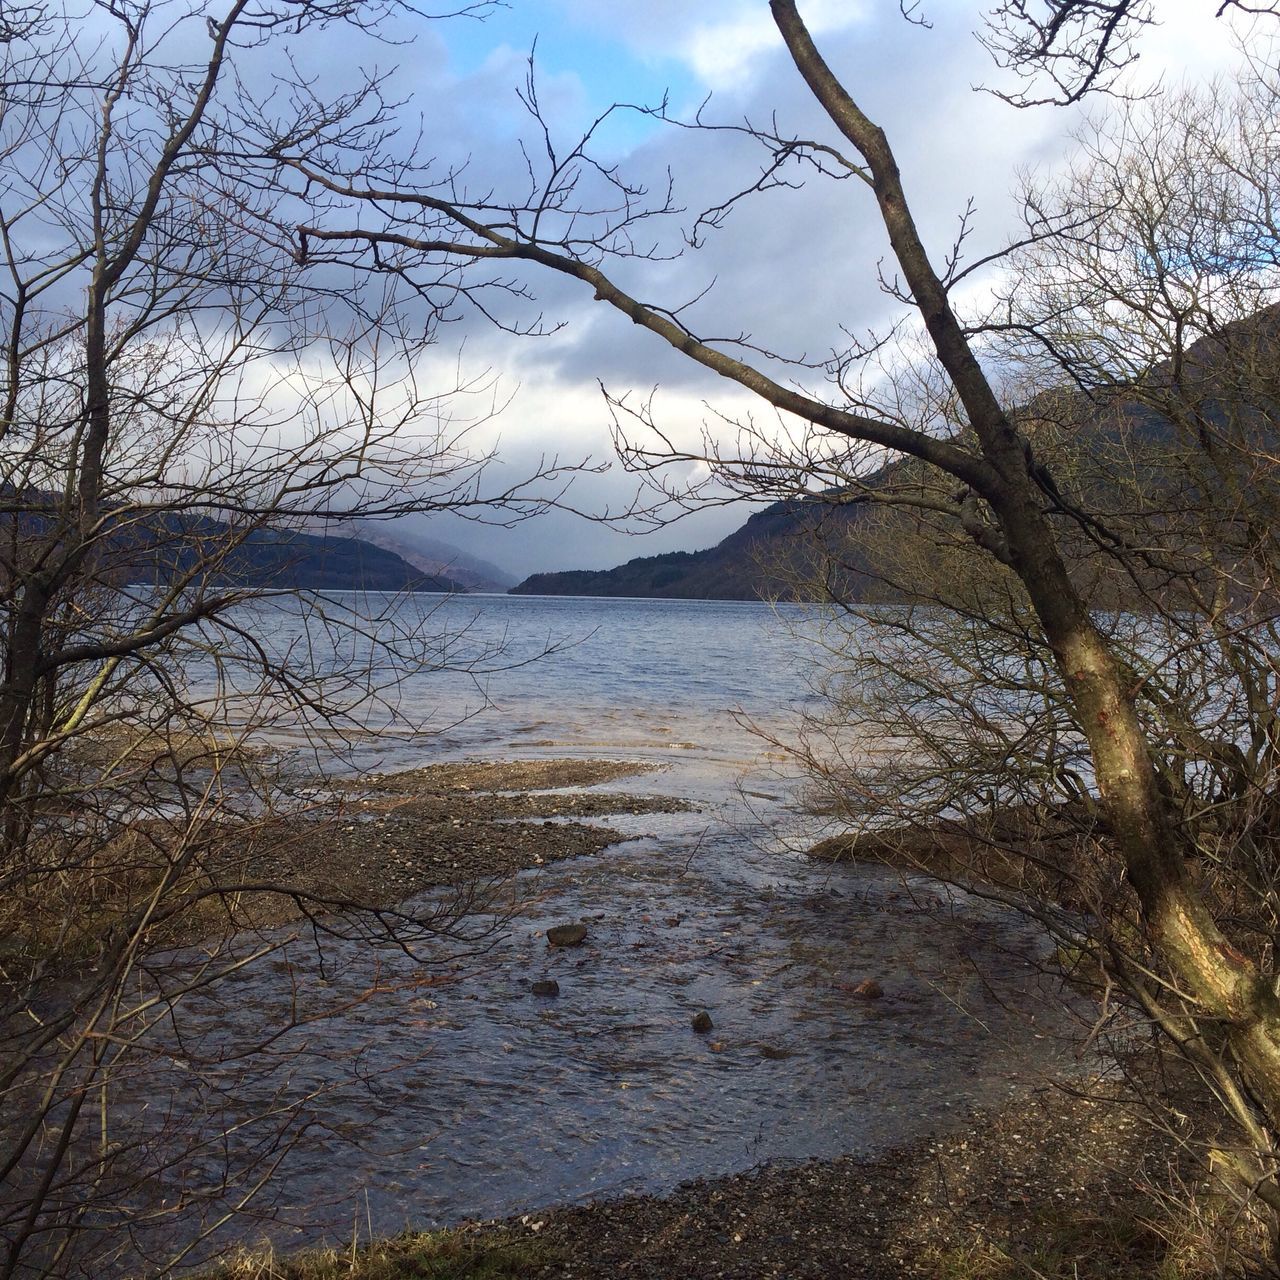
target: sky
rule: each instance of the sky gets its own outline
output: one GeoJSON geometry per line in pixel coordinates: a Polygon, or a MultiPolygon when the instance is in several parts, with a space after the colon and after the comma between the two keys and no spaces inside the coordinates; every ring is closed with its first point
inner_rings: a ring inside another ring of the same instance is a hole
{"type": "MultiPolygon", "coordinates": [[[[457,18],[431,23],[395,54],[395,84],[422,114],[426,140],[442,157],[469,162],[473,179],[500,187],[519,177],[518,138],[532,135],[517,95],[533,48],[540,98],[558,138],[571,139],[612,103],[669,104],[671,114],[688,118],[703,102],[705,117],[727,123],[777,118],[782,129],[829,134],[783,49],[764,0],[630,0],[512,0],[483,19],[457,18]]],[[[500,332],[478,316],[460,318],[421,359],[421,373],[490,370],[499,378],[501,411],[475,429],[475,444],[498,451],[491,483],[505,485],[549,456],[610,468],[578,476],[559,509],[509,529],[435,515],[428,531],[521,576],[536,571],[608,567],[639,555],[710,546],[742,523],[750,508],[717,505],[640,536],[598,518],[627,508],[637,483],[614,460],[602,383],[612,395],[649,396],[662,429],[683,443],[735,416],[770,417],[750,396],[696,369],[600,304],[574,282],[533,275],[526,282],[536,298],[522,318],[540,314],[557,327],[548,337],[522,338],[500,332]]],[[[1013,191],[1019,171],[1049,172],[1068,157],[1082,108],[1016,110],[976,86],[1008,84],[974,36],[981,8],[964,0],[924,0],[929,29],[903,21],[896,0],[808,0],[799,6],[822,51],[864,110],[887,130],[927,244],[939,261],[969,199],[975,208],[969,252],[976,257],[999,248],[1016,229],[1013,191]]],[[[900,311],[876,279],[888,247],[862,184],[814,182],[801,189],[767,192],[737,207],[722,231],[672,260],[624,265],[623,277],[643,298],[674,307],[699,298],[691,313],[708,333],[747,334],[769,349],[797,355],[827,352],[847,332],[881,331],[900,311]]],[[[691,213],[654,233],[670,248],[693,215],[753,181],[760,153],[729,134],[699,134],[628,111],[609,120],[597,148],[625,174],[659,189],[670,172],[677,202],[691,213]]],[[[1145,36],[1134,83],[1144,87],[1228,73],[1255,32],[1217,19],[1206,0],[1159,0],[1162,25],[1145,36]]]]}

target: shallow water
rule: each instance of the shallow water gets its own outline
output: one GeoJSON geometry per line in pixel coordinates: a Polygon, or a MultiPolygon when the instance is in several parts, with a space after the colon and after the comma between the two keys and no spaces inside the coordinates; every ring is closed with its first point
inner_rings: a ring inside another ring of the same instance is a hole
{"type": "MultiPolygon", "coordinates": [[[[954,1115],[1071,1064],[1058,1034],[1066,1023],[1033,963],[1044,941],[1010,912],[872,867],[820,867],[784,851],[778,833],[801,820],[765,746],[728,713],[734,702],[778,725],[805,690],[784,633],[759,606],[686,606],[652,602],[554,602],[548,607],[495,605],[489,624],[509,627],[511,616],[595,618],[591,641],[574,650],[586,666],[527,668],[487,696],[497,704],[432,743],[430,756],[607,755],[661,762],[667,770],[608,788],[690,796],[702,812],[620,818],[612,823],[631,838],[599,855],[522,874],[509,887],[505,913],[482,948],[460,959],[455,943],[418,947],[414,957],[360,943],[301,939],[179,1007],[167,1057],[119,1084],[114,1098],[136,1139],[159,1133],[179,1114],[191,1133],[233,1135],[196,1159],[181,1159],[154,1183],[157,1197],[176,1204],[198,1188],[208,1214],[236,1200],[245,1185],[217,1189],[228,1168],[261,1168],[276,1128],[290,1126],[292,1147],[256,1208],[219,1232],[218,1242],[267,1236],[283,1245],[516,1213],[624,1191],[666,1191],[687,1178],[741,1171],[762,1161],[876,1151],[946,1127],[954,1115]],[[571,919],[588,922],[586,945],[551,950],[543,930],[571,919]],[[263,1029],[326,1014],[273,1042],[268,1055],[237,1056],[263,1029]],[[866,1002],[851,992],[863,977],[881,981],[885,998],[866,1002]],[[533,997],[531,981],[557,979],[559,998],[533,997]],[[689,1024],[705,1008],[715,1027],[700,1037],[689,1024]],[[745,769],[753,796],[744,804],[733,785],[745,769]],[[696,689],[682,683],[693,667],[704,673],[696,689]],[[615,669],[605,661],[612,652],[631,654],[615,669]],[[639,662],[649,634],[650,665],[639,662]]],[[[423,763],[422,742],[380,737],[361,750],[383,768],[423,763]]],[[[195,1210],[156,1228],[150,1245],[191,1234],[195,1210]]]]}
{"type": "MultiPolygon", "coordinates": [[[[184,1010],[184,1059],[176,1075],[157,1070],[143,1082],[152,1108],[169,1087],[191,1098],[191,1058],[252,1042],[264,1023],[353,999],[350,1010],[290,1034],[273,1047],[278,1066],[225,1066],[208,1131],[289,1106],[306,1125],[257,1212],[224,1234],[292,1243],[445,1224],[626,1191],[670,1189],[685,1179],[742,1170],[762,1161],[874,1151],[939,1129],[968,1104],[989,1102],[1059,1064],[1060,1047],[1032,958],[1040,943],[1026,927],[998,911],[874,869],[823,869],[761,847],[762,830],[734,830],[681,814],[658,835],[518,878],[516,911],[488,952],[460,963],[420,948],[421,965],[356,944],[325,944],[323,983],[310,946],[295,943],[184,1010]],[[542,934],[547,925],[581,918],[590,926],[581,948],[551,950],[542,934]],[[883,1000],[860,1001],[850,989],[865,976],[883,982],[883,1000]],[[529,983],[547,976],[560,982],[558,999],[531,996],[529,983]],[[699,1037],[689,1023],[701,1008],[710,1011],[715,1029],[699,1037]]],[[[223,1150],[166,1178],[168,1194],[220,1177],[226,1163],[223,1150]]],[[[267,1124],[236,1134],[229,1162],[248,1160],[267,1124]]]]}

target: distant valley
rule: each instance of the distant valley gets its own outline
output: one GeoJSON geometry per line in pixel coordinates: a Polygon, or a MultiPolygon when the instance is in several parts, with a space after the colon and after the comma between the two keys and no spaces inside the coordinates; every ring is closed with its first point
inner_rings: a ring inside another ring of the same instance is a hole
{"type": "Polygon", "coordinates": [[[503,592],[516,585],[517,577],[491,562],[471,555],[453,544],[405,528],[403,522],[381,522],[359,520],[345,527],[354,538],[394,554],[421,572],[455,582],[464,590],[486,592],[503,592]]]}

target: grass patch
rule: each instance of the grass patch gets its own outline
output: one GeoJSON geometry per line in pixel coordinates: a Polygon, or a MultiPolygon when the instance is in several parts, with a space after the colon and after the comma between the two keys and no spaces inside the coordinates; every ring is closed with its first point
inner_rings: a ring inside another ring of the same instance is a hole
{"type": "Polygon", "coordinates": [[[1036,1213],[1029,1229],[1021,1229],[1017,1242],[977,1238],[963,1244],[926,1247],[920,1259],[924,1274],[935,1280],[1198,1280],[1221,1274],[1210,1257],[1209,1241],[1169,1222],[1158,1224],[1154,1219],[1117,1205],[1109,1215],[1047,1211],[1036,1213]]]}
{"type": "Polygon", "coordinates": [[[270,1250],[246,1253],[203,1275],[200,1280],[412,1280],[517,1280],[558,1259],[548,1242],[496,1228],[465,1228],[429,1233],[410,1233],[357,1248],[308,1250],[281,1256],[270,1250]]]}

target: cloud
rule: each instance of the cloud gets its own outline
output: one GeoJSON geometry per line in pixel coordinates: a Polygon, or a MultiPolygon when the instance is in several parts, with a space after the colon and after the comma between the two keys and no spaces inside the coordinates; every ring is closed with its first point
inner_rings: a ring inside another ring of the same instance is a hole
{"type": "MultiPolygon", "coordinates": [[[[777,52],[778,36],[776,27],[762,5],[751,5],[720,20],[700,23],[686,37],[679,54],[708,89],[721,90],[737,87],[759,70],[777,52]]],[[[816,38],[866,21],[867,6],[838,0],[826,0],[806,6],[806,23],[816,38]]]]}
{"type": "MultiPolygon", "coordinates": [[[[694,6],[685,0],[655,0],[623,6],[602,6],[595,0],[561,0],[557,7],[564,21],[595,31],[605,32],[631,52],[657,66],[678,62],[691,70],[703,91],[733,89],[758,72],[778,43],[777,32],[765,6],[754,0],[707,0],[694,6]]],[[[805,5],[805,19],[816,36],[865,22],[874,7],[868,0],[813,0],[805,5]]]]}
{"type": "MultiPolygon", "coordinates": [[[[754,182],[767,153],[744,137],[652,125],[636,131],[620,161],[622,172],[659,193],[672,173],[684,215],[645,225],[662,260],[613,263],[620,280],[640,298],[673,307],[698,298],[682,315],[703,336],[746,336],[763,348],[792,356],[822,357],[848,333],[880,332],[901,308],[881,290],[876,271],[890,253],[870,193],[856,177],[839,182],[795,172],[803,188],[767,192],[742,202],[698,250],[684,249],[682,237],[697,214],[754,182]]],[[[895,5],[814,0],[801,6],[826,58],[894,144],[916,217],[936,263],[943,262],[969,199],[975,203],[968,252],[976,257],[998,249],[1016,229],[1011,193],[1020,166],[1051,170],[1070,150],[1069,134],[1083,110],[1018,111],[972,87],[1000,76],[974,36],[979,7],[933,1],[931,31],[903,22],[895,5]]],[[[845,146],[811,99],[758,0],[641,0],[626,6],[602,6],[595,0],[529,0],[553,57],[546,98],[565,133],[616,96],[654,100],[676,66],[688,72],[692,101],[715,89],[707,116],[727,124],[777,121],[780,131],[845,146]],[[616,79],[598,61],[610,47],[618,58],[616,79]],[[580,76],[571,65],[575,49],[593,62],[580,76]]],[[[502,372],[513,395],[511,406],[487,431],[500,440],[513,474],[541,451],[609,456],[608,420],[597,382],[617,392],[658,387],[663,426],[692,440],[709,416],[707,401],[731,417],[754,407],[747,394],[700,369],[593,298],[577,282],[537,272],[525,278],[537,301],[521,309],[526,319],[540,312],[561,327],[547,339],[517,339],[472,320],[451,331],[467,338],[467,359],[502,372]]],[[[513,90],[524,68],[518,40],[504,45],[501,13],[487,31],[493,50],[467,74],[433,79],[430,93],[446,95],[433,119],[452,154],[471,154],[477,183],[519,184],[512,138],[520,123],[513,90]]],[[[713,542],[748,513],[718,511],[639,543],[561,514],[505,531],[442,533],[521,573],[539,568],[600,567],[634,555],[713,542]]],[[[1229,29],[1194,0],[1170,0],[1159,9],[1166,25],[1148,34],[1136,72],[1143,77],[1214,74],[1237,60],[1229,29]]],[[[635,483],[616,469],[606,476],[584,477],[573,493],[580,506],[618,507],[635,483]]],[[[827,392],[815,371],[775,362],[768,366],[777,378],[827,392]]],[[[966,294],[980,297],[980,280],[966,294]]]]}

